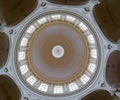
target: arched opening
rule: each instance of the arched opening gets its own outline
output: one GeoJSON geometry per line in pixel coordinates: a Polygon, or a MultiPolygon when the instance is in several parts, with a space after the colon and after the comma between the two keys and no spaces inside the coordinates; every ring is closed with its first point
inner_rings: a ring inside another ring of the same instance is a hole
{"type": "Polygon", "coordinates": [[[0,68],[4,66],[7,60],[9,51],[9,41],[8,37],[5,33],[1,33],[0,31],[0,68]]]}
{"type": "Polygon", "coordinates": [[[90,0],[46,0],[49,2],[57,4],[68,5],[78,5],[85,4],[90,0]]]}
{"type": "Polygon", "coordinates": [[[120,5],[120,0],[100,0],[101,3],[100,4],[95,6],[94,11],[94,16],[98,24],[105,35],[108,39],[112,41],[117,42],[120,37],[120,8],[119,3],[120,5]]]}
{"type": "Polygon", "coordinates": [[[7,76],[0,76],[0,100],[20,100],[21,96],[20,92],[18,88],[11,78],[10,78],[7,76]]]}
{"type": "Polygon", "coordinates": [[[119,98],[115,96],[111,96],[109,92],[104,90],[99,90],[95,91],[89,94],[82,99],[83,100],[120,100],[120,98],[119,98]]]}
{"type": "Polygon", "coordinates": [[[112,87],[117,88],[119,89],[120,87],[120,51],[116,51],[112,53],[109,57],[108,61],[107,62],[106,75],[106,79],[109,85],[110,84],[112,87]]]}
{"type": "Polygon", "coordinates": [[[0,19],[4,20],[2,21],[6,23],[6,25],[14,25],[20,22],[21,21],[29,14],[36,8],[37,4],[37,0],[10,0],[12,1],[6,0],[0,0],[0,19]]]}

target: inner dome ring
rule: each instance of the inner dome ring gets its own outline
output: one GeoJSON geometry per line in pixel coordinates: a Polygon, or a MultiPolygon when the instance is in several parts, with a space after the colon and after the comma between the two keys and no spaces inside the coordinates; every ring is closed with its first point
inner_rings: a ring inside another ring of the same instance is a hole
{"type": "Polygon", "coordinates": [[[43,17],[42,17],[34,22],[27,28],[26,29],[20,41],[19,48],[17,56],[18,64],[21,76],[25,78],[23,78],[31,87],[35,86],[36,89],[40,91],[45,93],[49,92],[55,94],[61,94],[65,92],[64,87],[68,87],[67,93],[75,91],[84,86],[91,80],[94,75],[97,68],[98,54],[98,53],[95,36],[94,35],[88,26],[82,21],[78,18],[72,15],[68,14],[50,14],[43,17]],[[58,57],[58,58],[52,55],[54,55],[52,52],[53,48],[58,46],[62,47],[59,50],[63,52],[59,54],[63,56],[58,57]],[[41,86],[46,86],[44,90],[41,86]],[[49,87],[54,87],[49,91],[49,87]],[[77,88],[72,89],[72,86],[77,88]],[[61,90],[59,91],[55,90],[57,89],[61,90]]]}

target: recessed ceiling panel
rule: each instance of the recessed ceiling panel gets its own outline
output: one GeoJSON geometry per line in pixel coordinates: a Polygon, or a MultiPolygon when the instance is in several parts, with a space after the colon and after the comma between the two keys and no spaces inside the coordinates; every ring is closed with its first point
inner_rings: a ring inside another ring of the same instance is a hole
{"type": "Polygon", "coordinates": [[[106,79],[109,85],[110,85],[114,88],[120,89],[120,51],[114,51],[109,57],[107,63],[107,64],[106,68],[107,66],[106,71],[106,79]]]}
{"type": "Polygon", "coordinates": [[[118,40],[119,38],[120,40],[120,7],[119,3],[120,5],[120,0],[101,0],[101,3],[100,4],[95,6],[94,11],[94,15],[97,22],[100,27],[107,38],[111,41],[117,42],[118,40]]]}
{"type": "Polygon", "coordinates": [[[49,2],[57,4],[70,5],[78,5],[85,4],[90,0],[46,0],[49,2]]]}
{"type": "Polygon", "coordinates": [[[119,98],[115,96],[111,96],[109,92],[105,90],[98,90],[96,91],[95,91],[89,94],[82,99],[80,100],[119,100],[119,98]]]}
{"type": "Polygon", "coordinates": [[[8,37],[5,33],[1,33],[0,31],[0,67],[3,67],[6,63],[8,57],[9,49],[9,41],[8,37]]]}
{"type": "Polygon", "coordinates": [[[12,79],[7,76],[2,76],[4,75],[0,76],[0,100],[20,100],[21,98],[21,94],[18,87],[16,85],[12,79]]]}
{"type": "Polygon", "coordinates": [[[6,25],[14,25],[20,22],[21,21],[29,14],[34,10],[37,5],[37,0],[10,0],[12,1],[6,0],[0,0],[0,19],[2,19],[2,22],[6,23],[6,25]]]}

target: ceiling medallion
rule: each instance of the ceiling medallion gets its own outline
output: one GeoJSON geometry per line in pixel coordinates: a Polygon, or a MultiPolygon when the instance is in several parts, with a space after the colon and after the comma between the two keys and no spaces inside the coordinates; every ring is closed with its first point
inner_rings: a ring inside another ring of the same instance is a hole
{"type": "Polygon", "coordinates": [[[56,95],[68,94],[72,92],[76,91],[87,85],[92,79],[95,73],[98,66],[98,57],[99,59],[98,49],[95,37],[92,31],[84,21],[77,17],[69,14],[61,13],[53,13],[46,15],[37,19],[34,21],[29,25],[27,27],[24,31],[22,36],[19,41],[17,46],[17,61],[18,71],[23,80],[27,83],[26,84],[38,91],[44,93],[56,95]]]}

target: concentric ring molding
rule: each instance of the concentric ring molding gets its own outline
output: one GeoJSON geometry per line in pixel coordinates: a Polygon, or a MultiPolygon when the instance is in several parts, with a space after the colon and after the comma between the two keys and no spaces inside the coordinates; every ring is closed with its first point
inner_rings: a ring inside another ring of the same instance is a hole
{"type": "Polygon", "coordinates": [[[29,23],[24,29],[21,34],[23,34],[22,35],[18,41],[16,47],[17,49],[15,53],[15,57],[17,61],[17,65],[16,69],[20,78],[24,84],[30,88],[34,91],[38,93],[40,93],[52,95],[61,95],[73,93],[79,90],[81,90],[90,85],[90,84],[93,80],[94,76],[97,74],[97,70],[99,67],[98,60],[100,61],[99,55],[100,51],[98,49],[98,42],[96,41],[96,37],[94,33],[94,30],[91,30],[91,26],[90,26],[79,16],[78,18],[78,15],[75,15],[68,13],[61,11],[63,12],[52,12],[46,13],[34,20],[29,23]],[[79,77],[77,75],[76,79],[73,80],[65,83],[66,84],[55,84],[53,81],[53,84],[48,82],[42,81],[44,80],[39,80],[38,76],[35,73],[31,72],[31,70],[28,65],[27,61],[25,59],[27,58],[26,53],[27,48],[29,43],[29,40],[37,29],[45,24],[49,23],[54,22],[60,21],[71,24],[83,33],[82,35],[84,36],[87,41],[88,46],[90,54],[90,56],[88,66],[86,66],[86,69],[83,74],[79,77]]]}

